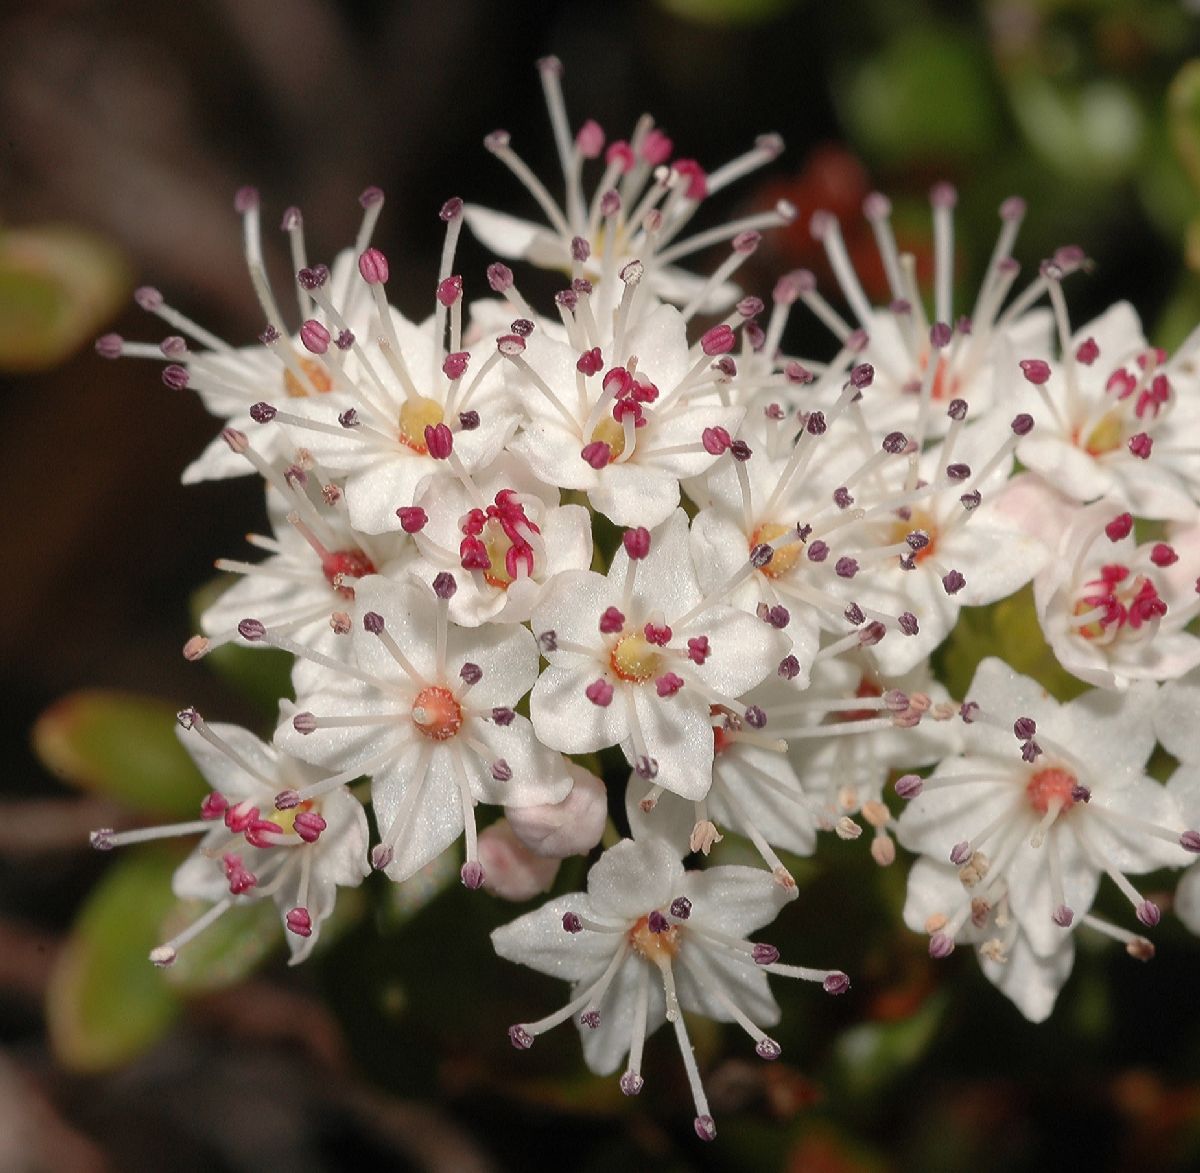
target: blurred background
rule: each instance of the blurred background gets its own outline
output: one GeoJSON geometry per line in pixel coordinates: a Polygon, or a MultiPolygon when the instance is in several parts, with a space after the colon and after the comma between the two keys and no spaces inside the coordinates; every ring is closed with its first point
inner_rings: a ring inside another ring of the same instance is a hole
{"type": "MultiPolygon", "coordinates": [[[[902,243],[922,258],[930,249],[927,189],[940,178],[959,186],[957,280],[970,291],[987,261],[1002,198],[1021,193],[1031,207],[1016,253],[1027,273],[1060,244],[1081,244],[1095,264],[1067,290],[1077,324],[1125,296],[1160,345],[1176,344],[1200,317],[1200,16],[1180,0],[572,0],[393,2],[386,0],[8,0],[0,9],[0,457],[12,564],[0,578],[0,738],[0,1171],[197,1170],[494,1169],[565,1166],[853,1173],[889,1170],[1188,1169],[1200,1167],[1200,950],[1170,917],[1150,966],[1086,942],[1051,1023],[1035,1029],[981,978],[966,949],[935,969],[899,921],[904,869],[877,870],[854,845],[824,844],[818,863],[796,865],[805,890],[774,934],[787,959],[844,967],[856,986],[835,1004],[807,990],[782,989],[784,1059],[768,1066],[717,1027],[696,1033],[721,1139],[705,1149],[692,1139],[690,1101],[672,1039],[653,1039],[639,1101],[586,1074],[569,1027],[517,1056],[503,1027],[560,1005],[563,987],[491,959],[486,933],[518,910],[464,893],[442,875],[399,897],[370,881],[361,901],[348,901],[337,940],[299,972],[285,969],[274,928],[246,918],[171,985],[143,961],[169,906],[170,852],[100,859],[85,847],[87,829],[121,818],[122,806],[166,816],[193,808],[195,782],[174,752],[169,715],[185,704],[269,732],[276,665],[241,686],[180,656],[195,590],[264,523],[260,487],[249,479],[181,488],[178,474],[217,430],[191,394],[163,387],[154,364],[103,361],[89,345],[104,330],[156,342],[164,332],[129,296],[144,282],[234,345],[251,343],[262,323],[242,262],[234,189],[259,185],[274,278],[287,281],[286,247],[271,232],[287,204],[303,208],[310,258],[327,260],[353,237],[367,183],[388,194],[376,239],[391,259],[390,297],[411,318],[430,312],[441,234],[436,211],[451,194],[525,215],[532,202],[481,143],[498,126],[557,194],[557,165],[534,62],[550,52],[562,58],[572,125],[594,116],[614,139],[650,110],[683,154],[712,169],[772,130],[789,144],[776,164],[714,200],[705,223],[786,197],[802,212],[793,228],[767,237],[742,284],[765,297],[781,271],[824,264],[806,229],[812,210],[835,210],[866,284],[883,281],[859,205],[875,187],[891,194],[902,243]]],[[[457,265],[476,296],[489,255],[468,242],[457,265]]],[[[822,355],[827,341],[799,322],[788,346],[822,355]]]]}

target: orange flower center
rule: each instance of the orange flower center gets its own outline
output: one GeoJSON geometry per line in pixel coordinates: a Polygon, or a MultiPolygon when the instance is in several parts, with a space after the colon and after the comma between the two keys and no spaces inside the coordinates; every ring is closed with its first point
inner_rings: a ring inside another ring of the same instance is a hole
{"type": "Polygon", "coordinates": [[[442,686],[430,686],[421,690],[414,700],[411,711],[413,721],[420,732],[432,740],[443,741],[453,737],[462,726],[463,716],[461,707],[450,691],[442,686]]]}
{"type": "Polygon", "coordinates": [[[649,927],[649,915],[640,918],[628,932],[628,940],[635,952],[648,961],[660,967],[667,965],[678,953],[681,945],[680,934],[677,926],[672,925],[663,932],[652,932],[649,927]]]}
{"type": "Polygon", "coordinates": [[[1077,779],[1073,773],[1060,767],[1050,767],[1034,772],[1027,784],[1026,791],[1031,807],[1040,815],[1046,814],[1052,803],[1057,803],[1062,811],[1070,809],[1074,804],[1073,792],[1078,784],[1077,779]]]}
{"type": "Polygon", "coordinates": [[[320,394],[329,392],[333,386],[332,377],[323,365],[312,358],[300,357],[298,363],[307,381],[307,385],[295,376],[291,370],[284,370],[284,385],[287,396],[291,398],[304,398],[310,396],[310,389],[320,394]]]}
{"type": "MultiPolygon", "coordinates": [[[[759,569],[760,573],[772,579],[782,577],[795,567],[804,550],[804,543],[799,540],[791,540],[774,548],[774,554],[770,562],[759,569]]],[[[791,534],[794,539],[794,527],[772,522],[763,522],[757,526],[751,534],[748,541],[748,549],[753,550],[757,545],[774,543],[778,539],[791,534]]]]}
{"type": "Polygon", "coordinates": [[[354,599],[354,589],[347,581],[361,578],[376,573],[376,568],[368,557],[360,550],[345,550],[333,552],[322,560],[322,568],[325,578],[341,597],[348,599],[354,599]]]}

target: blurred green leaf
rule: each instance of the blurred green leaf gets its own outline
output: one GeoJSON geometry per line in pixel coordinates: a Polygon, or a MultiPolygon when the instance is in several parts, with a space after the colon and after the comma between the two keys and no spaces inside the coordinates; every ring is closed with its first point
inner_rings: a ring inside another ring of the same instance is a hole
{"type": "Polygon", "coordinates": [[[949,155],[979,156],[989,151],[1000,124],[987,59],[977,39],[936,27],[916,27],[889,41],[878,53],[865,54],[845,93],[843,114],[849,124],[851,139],[882,160],[903,160],[908,164],[949,155]]]}
{"type": "Polygon", "coordinates": [[[767,21],[795,6],[800,0],[657,0],[662,8],[680,18],[710,25],[747,25],[767,21]]]}
{"type": "Polygon", "coordinates": [[[1175,151],[1194,187],[1200,192],[1200,57],[1187,63],[1175,77],[1168,92],[1167,106],[1168,124],[1175,151]]]}
{"type": "Polygon", "coordinates": [[[0,326],[0,370],[29,371],[45,369],[60,363],[85,342],[90,340],[116,311],[128,291],[130,279],[126,263],[118,250],[98,236],[70,226],[48,226],[32,228],[0,230],[0,326]]]}
{"type": "MultiPolygon", "coordinates": [[[[180,950],[176,962],[162,974],[168,984],[184,994],[196,995],[214,992],[233,986],[245,979],[282,945],[283,932],[277,907],[272,900],[264,899],[233,907],[180,950]]],[[[156,932],[159,940],[169,939],[203,915],[212,906],[198,901],[175,902],[156,932]]]]}
{"type": "Polygon", "coordinates": [[[169,881],[178,861],[176,854],[157,848],[122,854],[91,892],[55,965],[47,993],[46,1015],[51,1044],[60,1062],[73,1071],[96,1072],[114,1068],[154,1044],[180,1012],[181,999],[147,958],[150,950],[161,942],[160,925],[174,901],[169,881]]]}
{"type": "Polygon", "coordinates": [[[882,1092],[890,1082],[921,1060],[942,1023],[947,1003],[944,995],[936,994],[925,1001],[913,1015],[900,1021],[881,1023],[863,1023],[844,1032],[836,1042],[836,1060],[840,1085],[848,1096],[858,1099],[868,1098],[882,1092]]]}
{"type": "Polygon", "coordinates": [[[34,749],[45,767],[72,785],[121,801],[139,811],[158,816],[192,816],[209,788],[175,734],[175,710],[170,704],[154,698],[111,690],[96,689],[74,692],[62,698],[42,714],[33,728],[34,749]]]}
{"type": "Polygon", "coordinates": [[[1013,111],[1029,142],[1047,164],[1074,181],[1087,179],[1114,182],[1127,176],[1138,163],[1147,123],[1133,92],[1119,82],[1107,79],[1093,80],[1075,90],[1057,86],[1035,71],[1024,71],[1015,75],[1009,89],[1013,111]]]}

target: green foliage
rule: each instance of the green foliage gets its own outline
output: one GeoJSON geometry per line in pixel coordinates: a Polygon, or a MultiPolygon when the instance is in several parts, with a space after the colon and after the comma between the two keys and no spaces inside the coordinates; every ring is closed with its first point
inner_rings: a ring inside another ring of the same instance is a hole
{"type": "Polygon", "coordinates": [[[92,337],[116,311],[129,288],[129,274],[123,257],[110,243],[81,229],[69,226],[45,226],[36,228],[0,230],[0,303],[5,309],[0,318],[0,371],[34,371],[56,366],[92,337]]]}
{"type": "Polygon", "coordinates": [[[152,1045],[170,1026],[181,1010],[180,996],[148,960],[148,952],[161,941],[160,925],[174,903],[170,878],[178,862],[178,854],[160,849],[148,849],[122,855],[92,890],[56,963],[47,995],[46,1015],[51,1043],[59,1060],[71,1070],[94,1073],[118,1067],[152,1045]]]}
{"type": "Polygon", "coordinates": [[[852,139],[867,153],[886,163],[902,161],[909,165],[950,155],[981,156],[990,151],[999,128],[997,101],[978,39],[939,27],[918,25],[889,40],[876,54],[864,57],[853,73],[845,93],[843,112],[852,139]]]}
{"type": "Polygon", "coordinates": [[[33,747],[45,767],[70,784],[120,802],[140,812],[158,816],[178,817],[193,816],[208,789],[192,760],[176,737],[175,711],[170,704],[154,698],[112,690],[94,689],[67,694],[42,714],[33,730],[33,747]]]}

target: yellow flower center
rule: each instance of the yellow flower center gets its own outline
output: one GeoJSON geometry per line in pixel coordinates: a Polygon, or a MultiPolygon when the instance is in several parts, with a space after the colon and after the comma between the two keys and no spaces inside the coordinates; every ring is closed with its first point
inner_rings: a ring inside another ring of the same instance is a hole
{"type": "Polygon", "coordinates": [[[442,423],[444,419],[442,407],[435,400],[422,396],[406,399],[399,412],[399,426],[398,441],[419,455],[425,455],[428,451],[425,441],[425,429],[442,423]]]}
{"type": "Polygon", "coordinates": [[[628,682],[643,683],[658,673],[661,658],[658,649],[646,639],[642,632],[635,632],[621,637],[610,653],[610,665],[615,674],[621,679],[628,682]]]}

